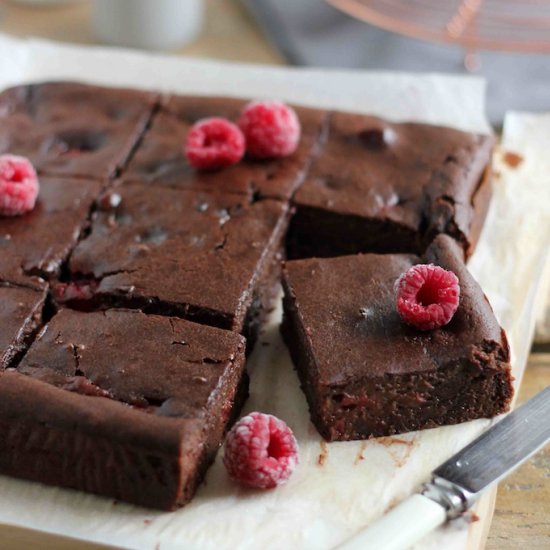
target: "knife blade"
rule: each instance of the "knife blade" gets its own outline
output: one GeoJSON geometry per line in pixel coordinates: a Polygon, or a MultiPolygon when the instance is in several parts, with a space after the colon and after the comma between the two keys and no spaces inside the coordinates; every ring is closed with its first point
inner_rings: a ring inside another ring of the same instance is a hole
{"type": "Polygon", "coordinates": [[[447,520],[457,517],[466,511],[481,495],[488,488],[508,475],[550,441],[550,385],[512,412],[432,472],[431,481],[425,485],[421,493],[411,496],[372,526],[362,531],[337,548],[341,550],[404,550],[447,520]]]}

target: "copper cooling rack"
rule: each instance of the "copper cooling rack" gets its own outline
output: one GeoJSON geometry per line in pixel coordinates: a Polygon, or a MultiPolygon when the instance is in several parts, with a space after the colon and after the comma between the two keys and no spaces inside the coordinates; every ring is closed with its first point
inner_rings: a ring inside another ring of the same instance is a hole
{"type": "Polygon", "coordinates": [[[333,6],[357,18],[390,31],[417,38],[459,44],[470,50],[487,49],[527,52],[550,52],[550,0],[326,0],[333,6]]]}

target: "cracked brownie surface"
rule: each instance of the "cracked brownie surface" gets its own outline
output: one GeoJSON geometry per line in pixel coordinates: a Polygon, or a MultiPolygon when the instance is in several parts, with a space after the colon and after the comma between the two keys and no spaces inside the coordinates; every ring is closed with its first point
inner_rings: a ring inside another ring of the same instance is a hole
{"type": "Polygon", "coordinates": [[[290,198],[302,182],[312,159],[315,155],[320,137],[327,115],[324,111],[295,106],[302,128],[301,138],[297,151],[288,157],[269,160],[254,160],[246,157],[237,164],[219,171],[198,171],[189,165],[184,155],[183,144],[190,128],[197,120],[218,115],[237,122],[242,107],[248,102],[236,99],[172,96],[165,101],[123,175],[124,180],[206,191],[238,193],[253,197],[290,198]]]}
{"type": "Polygon", "coordinates": [[[69,82],[53,82],[18,86],[7,90],[0,95],[0,153],[6,152],[28,157],[40,174],[89,177],[105,180],[115,175],[118,170],[123,167],[150,119],[158,97],[156,93],[133,90],[108,88],[69,82]]]}
{"type": "Polygon", "coordinates": [[[23,216],[0,218],[0,280],[39,288],[44,286],[44,281],[57,277],[64,262],[86,226],[89,212],[101,188],[101,183],[93,180],[41,176],[40,181],[40,190],[35,209],[23,216]]]}
{"type": "Polygon", "coordinates": [[[47,291],[16,286],[0,282],[0,369],[4,369],[14,363],[26,349],[41,324],[43,309],[47,291]]]}
{"type": "Polygon", "coordinates": [[[467,254],[472,252],[484,219],[490,196],[489,170],[493,143],[493,138],[448,128],[414,123],[392,123],[375,117],[333,112],[320,150],[313,162],[305,181],[296,194],[294,201],[297,211],[293,218],[289,234],[289,255],[294,258],[318,256],[335,256],[360,252],[398,252],[421,253],[437,234],[446,233],[458,240],[467,254]]]}
{"type": "Polygon", "coordinates": [[[259,284],[266,279],[266,272],[278,271],[274,260],[280,249],[287,222],[287,206],[271,199],[250,203],[245,196],[208,193],[160,187],[152,191],[150,186],[139,184],[122,184],[112,191],[118,195],[116,208],[109,206],[109,201],[94,214],[90,235],[79,243],[68,264],[73,277],[93,278],[98,282],[94,298],[107,303],[182,316],[224,328],[241,331],[259,284]]]}

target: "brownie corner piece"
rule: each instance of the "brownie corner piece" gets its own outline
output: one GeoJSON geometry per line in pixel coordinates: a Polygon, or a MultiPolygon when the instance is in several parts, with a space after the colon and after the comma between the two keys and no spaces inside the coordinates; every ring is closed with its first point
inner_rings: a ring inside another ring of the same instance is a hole
{"type": "Polygon", "coordinates": [[[244,338],[238,334],[177,319],[127,310],[85,313],[65,309],[58,312],[44,328],[18,367],[0,373],[0,473],[26,479],[85,491],[148,507],[171,510],[181,506],[190,500],[216,454],[228,425],[238,413],[247,394],[244,338]]]}
{"type": "Polygon", "coordinates": [[[492,137],[434,125],[415,123],[394,123],[367,115],[333,112],[324,142],[294,200],[296,213],[291,222],[287,245],[289,258],[327,257],[364,252],[387,253],[422,253],[437,234],[449,234],[459,242],[468,256],[473,252],[485,218],[491,194],[491,160],[494,141],[492,137]]]}
{"type": "Polygon", "coordinates": [[[24,353],[41,325],[43,310],[46,298],[46,290],[22,287],[0,282],[0,371],[13,365],[24,353]]]}
{"type": "Polygon", "coordinates": [[[284,318],[282,330],[308,400],[312,419],[321,434],[328,440],[350,440],[389,435],[494,416],[508,409],[513,392],[508,343],[485,296],[464,265],[460,246],[448,236],[438,236],[421,257],[396,254],[382,255],[370,254],[323,259],[315,258],[287,262],[284,272],[284,318]],[[460,280],[461,298],[458,310],[448,325],[432,331],[423,332],[403,324],[396,310],[394,282],[415,263],[433,263],[454,272],[460,280]]]}
{"type": "Polygon", "coordinates": [[[40,174],[79,177],[88,177],[104,180],[114,176],[126,163],[132,151],[145,130],[158,100],[158,93],[119,88],[109,88],[81,83],[60,81],[27,84],[8,89],[0,94],[0,153],[8,152],[28,157],[40,174]]]}

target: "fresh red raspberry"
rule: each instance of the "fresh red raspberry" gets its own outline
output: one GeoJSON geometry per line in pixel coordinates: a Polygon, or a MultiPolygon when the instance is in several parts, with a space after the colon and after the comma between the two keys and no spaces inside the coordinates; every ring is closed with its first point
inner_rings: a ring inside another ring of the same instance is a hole
{"type": "Polygon", "coordinates": [[[431,264],[420,264],[412,267],[397,281],[397,309],[403,321],[421,330],[431,330],[445,325],[450,322],[459,305],[460,291],[459,280],[453,272],[431,264]]]}
{"type": "Polygon", "coordinates": [[[219,117],[201,119],[192,126],[187,136],[184,152],[189,163],[195,168],[211,170],[225,167],[235,164],[241,160],[245,151],[245,139],[240,129],[230,121],[219,117]]]}
{"type": "Polygon", "coordinates": [[[256,158],[271,158],[284,157],[294,153],[300,140],[301,126],[295,111],[283,102],[277,101],[256,101],[246,104],[240,116],[239,125],[246,139],[247,154],[256,158]]]}
{"type": "Polygon", "coordinates": [[[281,420],[271,415],[253,412],[243,418],[232,428],[227,437],[225,445],[224,463],[231,477],[242,484],[250,487],[266,489],[275,487],[286,482],[299,462],[297,442],[290,428],[281,420]]]}
{"type": "Polygon", "coordinates": [[[34,208],[39,191],[39,185],[37,175],[32,165],[28,159],[18,156],[5,154],[0,156],[0,216],[15,216],[23,214],[30,211],[34,208]]]}

